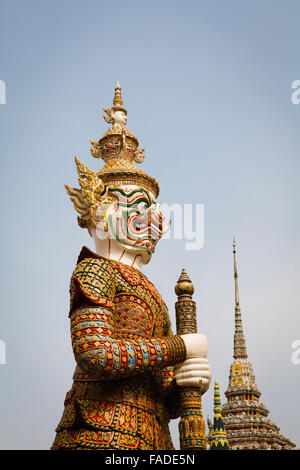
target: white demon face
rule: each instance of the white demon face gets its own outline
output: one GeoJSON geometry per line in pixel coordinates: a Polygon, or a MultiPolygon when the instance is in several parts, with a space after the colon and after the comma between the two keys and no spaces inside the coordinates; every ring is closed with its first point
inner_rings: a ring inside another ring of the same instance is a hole
{"type": "Polygon", "coordinates": [[[115,197],[115,201],[106,208],[105,213],[105,220],[110,237],[123,247],[126,251],[141,255],[145,264],[148,263],[155,248],[157,242],[168,229],[170,224],[163,226],[164,221],[164,217],[157,204],[153,196],[142,187],[131,187],[124,188],[112,188],[108,189],[108,193],[115,197]]]}

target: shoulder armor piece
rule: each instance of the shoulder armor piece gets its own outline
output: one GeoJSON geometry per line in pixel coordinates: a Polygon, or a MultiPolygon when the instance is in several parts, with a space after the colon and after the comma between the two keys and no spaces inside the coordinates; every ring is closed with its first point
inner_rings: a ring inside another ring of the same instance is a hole
{"type": "Polygon", "coordinates": [[[76,301],[76,297],[78,297],[78,290],[88,299],[97,304],[103,304],[103,301],[112,301],[115,294],[115,280],[116,272],[109,260],[102,258],[83,258],[76,267],[72,275],[70,288],[71,304],[71,309],[75,308],[76,301]]]}

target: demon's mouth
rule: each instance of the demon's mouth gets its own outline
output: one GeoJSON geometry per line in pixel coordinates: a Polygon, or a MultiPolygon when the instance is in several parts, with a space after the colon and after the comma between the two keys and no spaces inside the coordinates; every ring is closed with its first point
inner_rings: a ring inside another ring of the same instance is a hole
{"type": "Polygon", "coordinates": [[[148,225],[144,223],[144,221],[140,219],[142,218],[137,217],[132,223],[132,225],[135,231],[141,231],[145,229],[147,229],[148,225]]]}
{"type": "Polygon", "coordinates": [[[143,215],[144,216],[136,215],[133,216],[129,219],[128,224],[129,231],[136,235],[140,238],[150,238],[154,240],[158,240],[161,238],[163,231],[163,218],[161,213],[157,211],[150,211],[143,215]]]}

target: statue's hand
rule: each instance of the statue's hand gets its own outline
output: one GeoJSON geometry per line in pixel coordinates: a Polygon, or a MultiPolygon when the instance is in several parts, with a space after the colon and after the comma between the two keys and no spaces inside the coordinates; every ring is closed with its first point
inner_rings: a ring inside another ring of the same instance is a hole
{"type": "Polygon", "coordinates": [[[201,334],[194,333],[192,334],[185,334],[180,336],[183,340],[185,344],[187,354],[186,355],[186,359],[188,359],[198,357],[205,358],[207,357],[208,347],[207,339],[205,335],[201,334]]]}
{"type": "Polygon", "coordinates": [[[192,358],[186,360],[182,363],[175,366],[174,370],[175,374],[175,379],[178,386],[194,386],[200,388],[202,394],[208,390],[211,378],[211,371],[209,361],[205,358],[192,358]]]}
{"type": "Polygon", "coordinates": [[[185,344],[187,353],[186,360],[182,363],[176,365],[174,369],[177,385],[182,386],[199,386],[201,389],[201,393],[205,393],[208,390],[211,378],[211,371],[209,361],[206,359],[208,347],[206,336],[199,334],[187,334],[181,336],[185,344]]]}

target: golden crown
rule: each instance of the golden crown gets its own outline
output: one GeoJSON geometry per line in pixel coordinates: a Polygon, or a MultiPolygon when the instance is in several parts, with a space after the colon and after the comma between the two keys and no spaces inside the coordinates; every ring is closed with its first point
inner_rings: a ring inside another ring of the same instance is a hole
{"type": "Polygon", "coordinates": [[[95,226],[97,222],[96,213],[96,209],[109,200],[104,196],[106,187],[120,187],[126,185],[138,185],[150,191],[157,198],[159,191],[159,185],[157,181],[135,165],[135,163],[141,163],[144,159],[144,148],[140,148],[138,140],[126,127],[127,117],[127,111],[123,106],[123,102],[119,82],[117,82],[112,107],[104,109],[105,113],[104,117],[105,121],[113,125],[98,141],[91,141],[91,145],[90,149],[93,157],[103,159],[105,164],[101,170],[95,173],[86,166],[76,157],[76,163],[79,179],[80,189],[70,187],[66,185],[66,189],[73,203],[75,208],[80,215],[78,222],[81,227],[87,227],[90,220],[95,226]]]}

